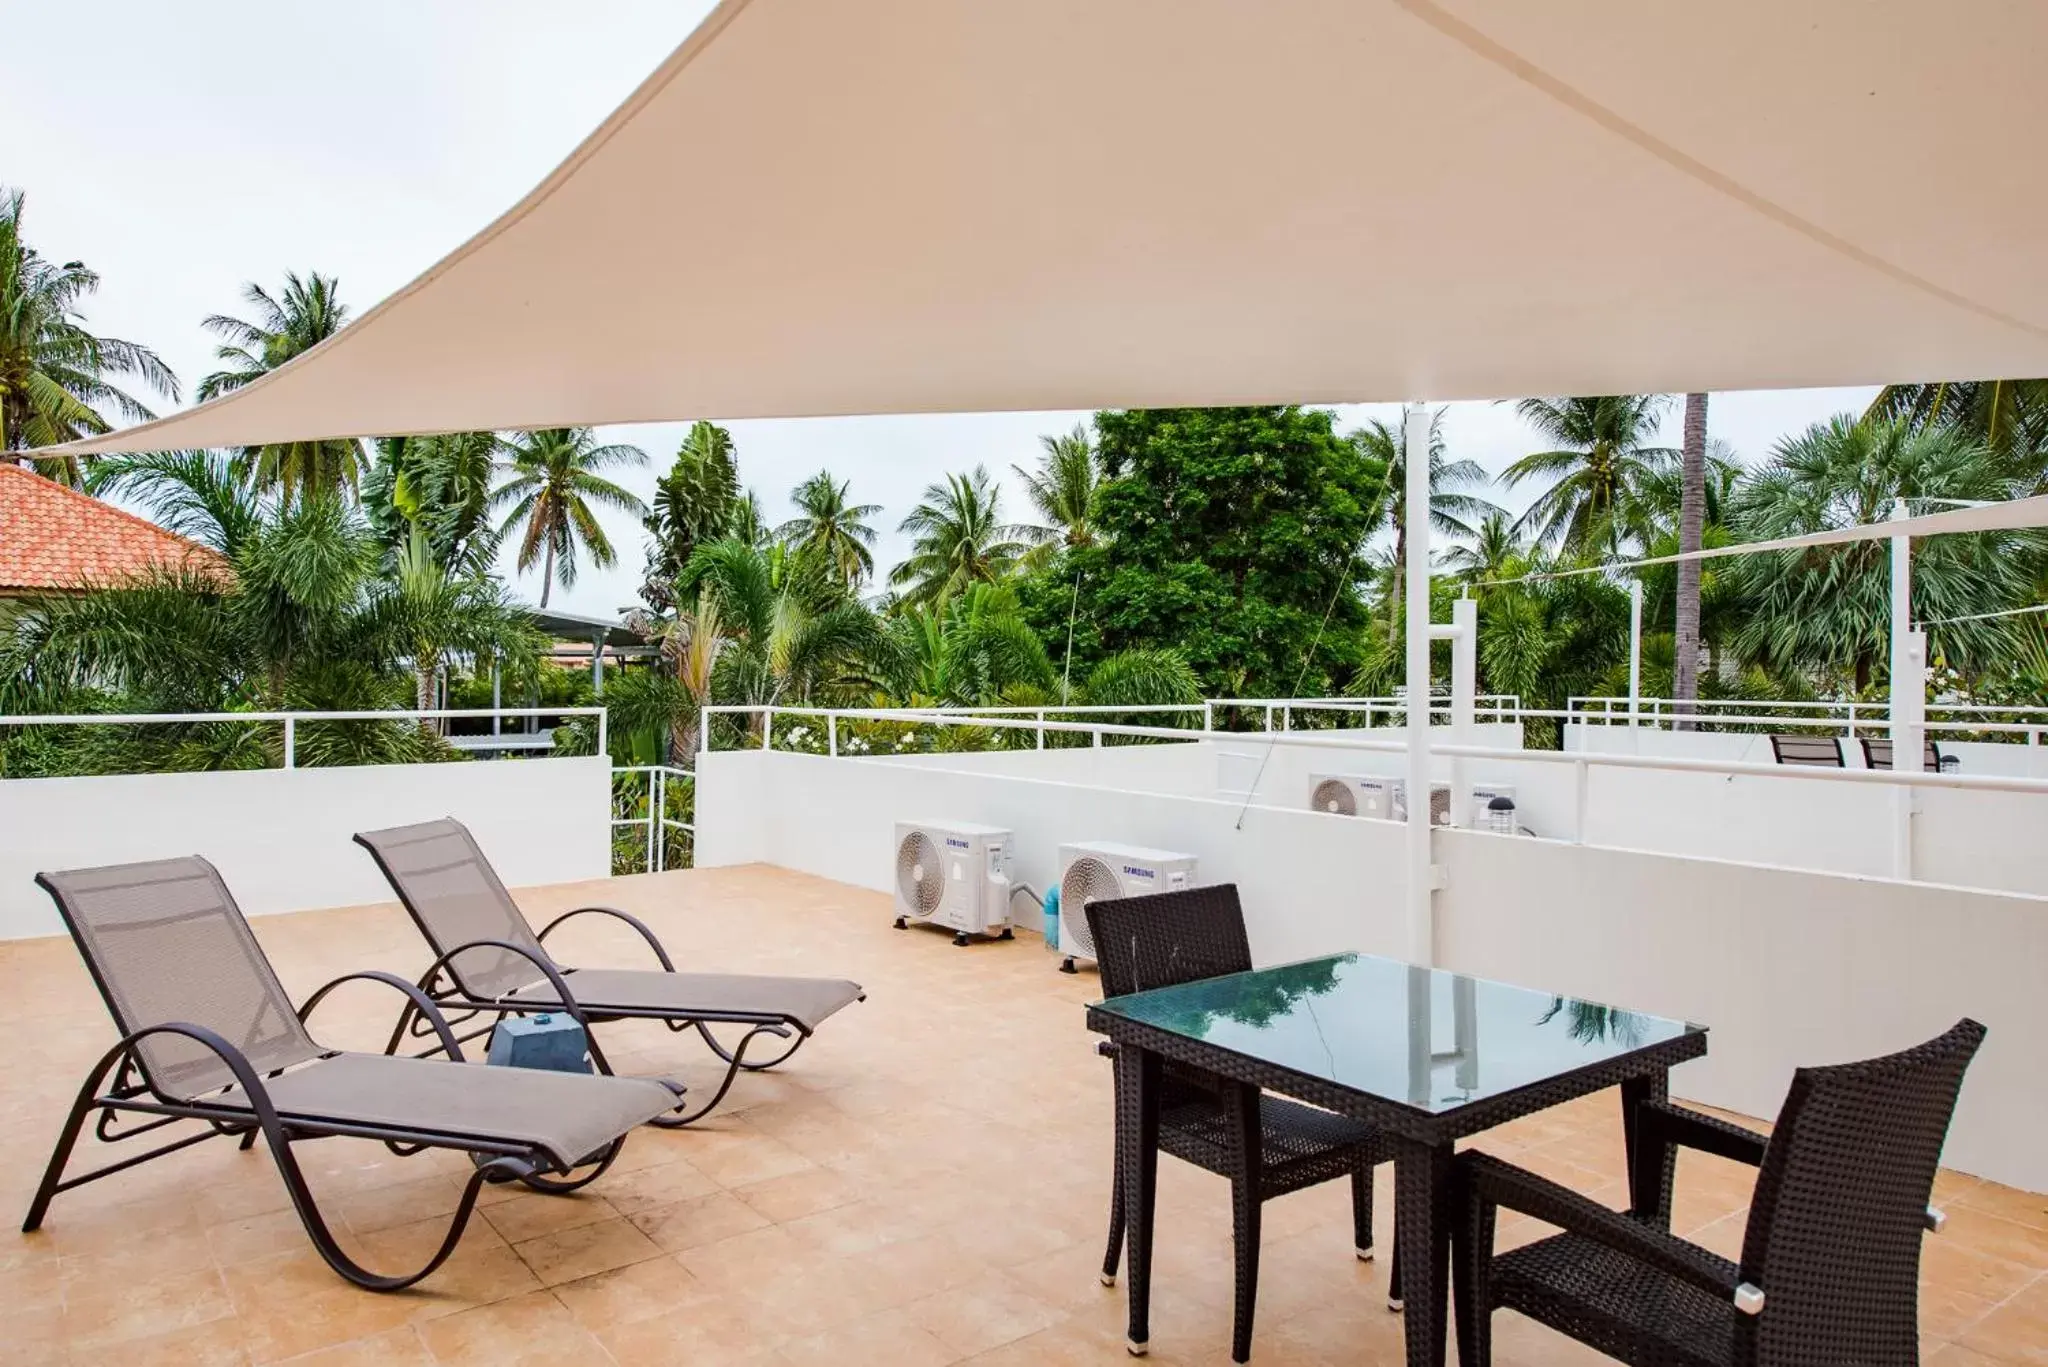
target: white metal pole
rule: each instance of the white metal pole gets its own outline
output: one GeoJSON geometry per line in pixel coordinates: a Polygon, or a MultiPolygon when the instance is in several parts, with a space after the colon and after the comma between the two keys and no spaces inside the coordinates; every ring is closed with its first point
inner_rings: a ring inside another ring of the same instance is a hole
{"type": "MultiPolygon", "coordinates": [[[[1911,606],[1911,537],[1897,534],[1891,538],[1891,586],[1889,728],[1894,772],[1918,772],[1921,768],[1919,729],[1914,723],[1918,710],[1914,703],[1924,701],[1925,680],[1914,660],[1911,606]]],[[[1893,875],[1903,879],[1912,877],[1912,789],[1902,785],[1894,788],[1893,875]]],[[[1900,522],[1910,515],[1904,498],[1895,499],[1890,519],[1900,522]]]]}
{"type": "Polygon", "coordinates": [[[1433,890],[1429,737],[1430,675],[1430,415],[1424,404],[1410,404],[1404,416],[1404,529],[1406,540],[1405,588],[1406,759],[1407,826],[1404,850],[1408,960],[1415,965],[1433,965],[1433,890]]]}
{"type": "MultiPolygon", "coordinates": [[[[1453,602],[1451,686],[1453,740],[1458,745],[1476,745],[1476,633],[1477,601],[1469,597],[1461,597],[1453,602]]],[[[1467,779],[1467,760],[1454,757],[1451,766],[1452,800],[1450,811],[1452,824],[1462,826],[1475,824],[1468,811],[1471,787],[1467,779]]]]}
{"type": "Polygon", "coordinates": [[[1642,620],[1643,593],[1641,579],[1631,580],[1630,590],[1629,726],[1633,728],[1637,727],[1640,708],[1642,620]]]}

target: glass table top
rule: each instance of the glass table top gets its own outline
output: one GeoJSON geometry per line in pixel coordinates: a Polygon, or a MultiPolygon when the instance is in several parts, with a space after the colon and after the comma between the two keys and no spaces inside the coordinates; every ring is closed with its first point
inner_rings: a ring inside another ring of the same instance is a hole
{"type": "Polygon", "coordinates": [[[1096,1003],[1093,1010],[1208,1043],[1360,1092],[1439,1114],[1701,1030],[1684,1022],[1362,954],[1343,954],[1132,994],[1096,1003]]]}

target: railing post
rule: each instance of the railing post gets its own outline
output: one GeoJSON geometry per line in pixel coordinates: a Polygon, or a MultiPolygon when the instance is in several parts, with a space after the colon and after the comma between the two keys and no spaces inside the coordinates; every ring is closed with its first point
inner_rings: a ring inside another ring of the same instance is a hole
{"type": "Polygon", "coordinates": [[[1205,734],[1212,733],[1214,729],[1213,704],[1210,700],[1205,699],[1203,703],[1203,712],[1204,716],[1203,729],[1205,734]]]}
{"type": "Polygon", "coordinates": [[[837,712],[832,712],[827,714],[828,746],[828,755],[834,757],[838,756],[837,723],[837,712]]]}
{"type": "Polygon", "coordinates": [[[1589,763],[1582,758],[1574,762],[1575,809],[1574,832],[1574,844],[1586,844],[1588,807],[1589,763]]]}
{"type": "Polygon", "coordinates": [[[1267,733],[1271,733],[1273,729],[1274,715],[1274,708],[1269,705],[1264,708],[1264,728],[1267,733]]]}
{"type": "Polygon", "coordinates": [[[597,715],[597,736],[596,749],[598,754],[602,756],[608,756],[608,709],[601,709],[597,715]]]}
{"type": "Polygon", "coordinates": [[[283,723],[283,743],[282,747],[283,769],[295,769],[295,718],[287,716],[283,723]]]}
{"type": "Polygon", "coordinates": [[[1093,743],[1093,748],[1101,748],[1103,744],[1103,734],[1100,728],[1098,727],[1092,731],[1093,743]]]}
{"type": "Polygon", "coordinates": [[[656,868],[657,848],[656,832],[658,825],[659,799],[659,767],[650,769],[648,776],[648,808],[646,846],[647,872],[653,872],[656,868]]]}
{"type": "Polygon", "coordinates": [[[1047,714],[1041,709],[1034,713],[1037,724],[1035,729],[1036,743],[1036,749],[1041,750],[1045,748],[1045,734],[1044,724],[1047,714]]]}
{"type": "Polygon", "coordinates": [[[700,726],[699,739],[699,753],[706,754],[711,753],[711,733],[710,729],[712,716],[709,705],[700,705],[699,712],[699,722],[700,726]]]}
{"type": "Polygon", "coordinates": [[[1283,707],[1281,717],[1281,729],[1284,731],[1291,731],[1291,717],[1292,709],[1290,705],[1289,707],[1283,707]]]}
{"type": "Polygon", "coordinates": [[[762,710],[763,720],[763,739],[761,747],[764,751],[772,749],[772,735],[774,708],[765,706],[762,710]]]}

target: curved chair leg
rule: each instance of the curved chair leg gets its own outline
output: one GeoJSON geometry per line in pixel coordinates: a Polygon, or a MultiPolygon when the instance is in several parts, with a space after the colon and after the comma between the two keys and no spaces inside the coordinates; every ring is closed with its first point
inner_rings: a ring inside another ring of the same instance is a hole
{"type": "Polygon", "coordinates": [[[471,1215],[481,1186],[487,1181],[505,1181],[526,1175],[527,1165],[516,1160],[498,1159],[479,1166],[469,1177],[440,1245],[424,1264],[408,1274],[388,1275],[375,1273],[355,1262],[339,1247],[322,1216],[289,1149],[290,1141],[279,1136],[272,1145],[282,1174],[302,1224],[324,1261],[337,1273],[355,1285],[374,1291],[394,1291],[409,1287],[437,1270],[454,1251],[471,1215]]]}
{"type": "Polygon", "coordinates": [[[1351,1182],[1354,1228],[1354,1248],[1356,1257],[1362,1261],[1371,1261],[1374,1256],[1373,1233],[1373,1169],[1369,1166],[1362,1166],[1351,1173],[1351,1182]]]}
{"type": "Polygon", "coordinates": [[[558,1178],[535,1172],[524,1175],[519,1180],[530,1189],[547,1194],[564,1194],[575,1191],[597,1180],[613,1163],[623,1148],[626,1139],[623,1135],[592,1157],[588,1171],[579,1176],[574,1173],[558,1178]]]}
{"type": "Polygon", "coordinates": [[[763,1033],[778,1035],[784,1033],[784,1026],[764,1024],[754,1027],[742,1038],[729,1057],[729,1065],[723,1079],[710,1100],[696,1110],[682,1115],[669,1114],[655,1117],[647,1123],[663,1128],[680,1128],[695,1122],[717,1107],[729,1090],[738,1073],[745,1067],[745,1055],[750,1042],[763,1033]]]}
{"type": "MultiPolygon", "coordinates": [[[[737,1065],[748,1071],[765,1071],[778,1066],[793,1056],[807,1040],[808,1036],[799,1031],[792,1031],[795,1037],[784,1050],[772,1058],[757,1061],[753,1060],[737,1065]]],[[[731,1065],[735,1064],[735,1056],[724,1048],[711,1033],[706,1022],[700,1021],[692,1022],[709,1049],[723,1061],[731,1065]]]]}

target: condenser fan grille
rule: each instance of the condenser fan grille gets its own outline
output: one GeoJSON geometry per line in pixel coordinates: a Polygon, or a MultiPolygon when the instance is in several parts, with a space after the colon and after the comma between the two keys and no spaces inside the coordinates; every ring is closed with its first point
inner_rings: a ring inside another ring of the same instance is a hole
{"type": "Polygon", "coordinates": [[[922,832],[913,832],[900,842],[897,859],[897,876],[899,892],[905,904],[919,917],[928,917],[938,910],[943,892],[944,871],[938,851],[922,832]]]}
{"type": "Polygon", "coordinates": [[[1093,857],[1084,856],[1076,859],[1069,867],[1061,884],[1061,905],[1065,912],[1063,933],[1071,937],[1070,951],[1092,959],[1095,955],[1095,947],[1085,914],[1085,908],[1093,901],[1119,898],[1124,895],[1121,882],[1108,865],[1093,857]]]}
{"type": "Polygon", "coordinates": [[[1314,810],[1348,816],[1357,816],[1356,799],[1351,785],[1339,779],[1327,779],[1318,783],[1313,792],[1312,803],[1314,810]]]}

